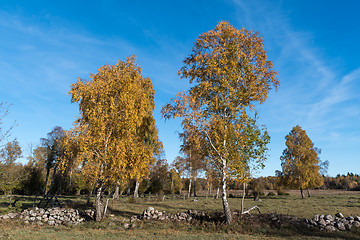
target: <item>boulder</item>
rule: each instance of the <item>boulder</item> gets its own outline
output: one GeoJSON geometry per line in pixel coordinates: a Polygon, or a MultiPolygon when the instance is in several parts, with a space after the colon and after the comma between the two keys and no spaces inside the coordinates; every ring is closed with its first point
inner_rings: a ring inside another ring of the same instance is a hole
{"type": "Polygon", "coordinates": [[[339,218],[344,218],[344,215],[341,213],[339,212],[334,215],[339,218]]]}
{"type": "Polygon", "coordinates": [[[336,229],[335,227],[331,225],[326,225],[328,226],[325,226],[324,230],[329,232],[333,232],[337,230],[336,229]]]}
{"type": "Polygon", "coordinates": [[[327,214],[327,215],[324,216],[324,220],[326,220],[333,221],[334,219],[332,215],[327,214]]]}
{"type": "Polygon", "coordinates": [[[353,224],[352,225],[355,227],[360,227],[360,222],[356,221],[355,221],[351,223],[353,224]]]}
{"type": "Polygon", "coordinates": [[[326,221],[322,218],[318,221],[318,226],[321,227],[325,227],[327,225],[326,221]]]}
{"type": "Polygon", "coordinates": [[[336,222],[335,225],[336,228],[342,231],[345,231],[346,229],[345,224],[341,222],[336,222]]]}
{"type": "Polygon", "coordinates": [[[345,225],[346,230],[350,231],[352,227],[352,224],[350,223],[346,224],[345,225]]]}

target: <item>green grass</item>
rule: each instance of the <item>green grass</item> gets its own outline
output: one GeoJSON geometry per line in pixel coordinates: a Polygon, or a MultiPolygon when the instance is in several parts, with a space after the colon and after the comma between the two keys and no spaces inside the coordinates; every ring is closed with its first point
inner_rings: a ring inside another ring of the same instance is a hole
{"type": "MultiPolygon", "coordinates": [[[[124,197],[116,201],[111,199],[110,204],[111,213],[115,216],[100,223],[88,222],[78,226],[69,227],[61,226],[54,227],[46,226],[24,225],[20,222],[8,221],[0,222],[0,239],[110,239],[360,239],[360,229],[355,229],[349,232],[328,233],[310,230],[305,230],[290,226],[285,226],[278,229],[261,223],[247,224],[239,221],[230,226],[212,223],[198,223],[194,224],[173,222],[161,222],[155,221],[139,222],[134,229],[125,230],[122,226],[123,219],[139,214],[150,206],[158,210],[173,213],[183,212],[189,209],[209,212],[222,212],[221,199],[199,197],[197,202],[168,197],[163,201],[158,201],[156,197],[148,198],[141,198],[133,202],[128,198],[124,197]]],[[[316,191],[311,198],[301,199],[297,191],[287,196],[262,197],[262,202],[255,202],[250,198],[245,199],[245,209],[255,205],[259,206],[263,213],[273,213],[292,215],[301,218],[312,218],[314,214],[333,214],[340,212],[345,215],[360,216],[360,192],[328,191],[316,191]]],[[[62,196],[58,199],[66,206],[79,209],[87,209],[86,197],[62,196]]],[[[36,197],[28,196],[15,196],[11,199],[17,198],[24,208],[31,207],[36,197]]],[[[0,215],[9,211],[8,205],[9,201],[7,197],[0,195],[0,215]]],[[[228,198],[232,212],[241,209],[241,198],[228,198]]]]}

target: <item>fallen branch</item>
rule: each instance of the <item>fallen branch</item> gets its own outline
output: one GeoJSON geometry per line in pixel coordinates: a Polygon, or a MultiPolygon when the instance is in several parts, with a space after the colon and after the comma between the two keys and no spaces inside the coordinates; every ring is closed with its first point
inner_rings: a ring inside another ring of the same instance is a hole
{"type": "Polygon", "coordinates": [[[252,207],[247,210],[241,213],[244,214],[250,214],[250,211],[256,209],[258,210],[261,215],[261,213],[260,209],[258,206],[254,206],[252,207]]]}

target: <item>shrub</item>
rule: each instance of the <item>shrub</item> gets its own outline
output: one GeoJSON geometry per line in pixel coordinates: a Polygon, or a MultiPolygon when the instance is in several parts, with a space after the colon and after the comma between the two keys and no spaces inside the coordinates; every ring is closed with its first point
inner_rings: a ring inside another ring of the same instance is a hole
{"type": "Polygon", "coordinates": [[[287,195],[286,196],[291,194],[283,191],[279,191],[277,192],[279,196],[283,195],[287,195]]]}
{"type": "Polygon", "coordinates": [[[269,197],[275,196],[277,195],[273,192],[270,192],[266,195],[269,197]]]}

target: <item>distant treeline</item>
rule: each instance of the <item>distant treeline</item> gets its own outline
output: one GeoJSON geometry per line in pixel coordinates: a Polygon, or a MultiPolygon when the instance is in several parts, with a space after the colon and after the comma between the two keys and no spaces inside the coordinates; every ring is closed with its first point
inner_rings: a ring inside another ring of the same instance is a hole
{"type": "MultiPolygon", "coordinates": [[[[197,196],[201,190],[201,195],[217,196],[219,184],[215,179],[190,177],[180,173],[173,168],[164,160],[159,160],[151,166],[150,176],[140,182],[139,195],[154,194],[180,194],[186,196],[197,196]]],[[[0,176],[0,194],[12,194],[43,195],[45,186],[47,173],[45,161],[36,161],[35,158],[30,159],[29,164],[9,163],[2,163],[0,167],[3,170],[0,176]]],[[[48,189],[51,184],[55,194],[68,195],[91,194],[95,187],[84,181],[80,172],[76,171],[68,172],[57,172],[53,176],[53,172],[49,172],[47,187],[48,189]]],[[[349,173],[346,175],[338,175],[335,177],[323,176],[324,184],[318,189],[329,189],[360,190],[360,176],[357,174],[349,173]]],[[[279,178],[275,176],[252,178],[247,185],[247,194],[259,193],[260,195],[267,191],[275,191],[279,194],[283,193],[288,190],[279,185],[279,178]]],[[[115,191],[120,195],[129,195],[133,193],[136,184],[134,180],[130,180],[117,186],[113,185],[108,185],[105,192],[110,195],[114,195],[115,191]]],[[[242,190],[242,183],[237,181],[231,180],[227,186],[229,190],[242,190]]],[[[40,154],[43,149],[37,148],[34,153],[40,154]]]]}

